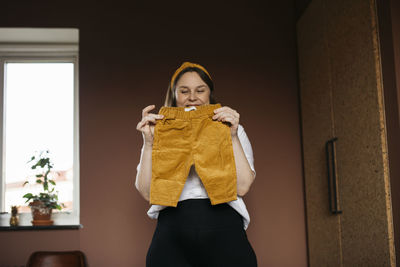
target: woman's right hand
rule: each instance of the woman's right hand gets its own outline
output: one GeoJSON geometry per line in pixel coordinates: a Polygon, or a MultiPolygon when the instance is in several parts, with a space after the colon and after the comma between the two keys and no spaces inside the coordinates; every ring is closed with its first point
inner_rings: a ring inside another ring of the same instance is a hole
{"type": "Polygon", "coordinates": [[[164,116],[160,114],[156,114],[150,113],[149,112],[155,108],[155,105],[149,105],[142,110],[142,119],[137,125],[136,129],[142,133],[144,140],[145,145],[149,145],[151,146],[153,145],[154,133],[154,129],[156,122],[156,120],[161,120],[164,116]]]}

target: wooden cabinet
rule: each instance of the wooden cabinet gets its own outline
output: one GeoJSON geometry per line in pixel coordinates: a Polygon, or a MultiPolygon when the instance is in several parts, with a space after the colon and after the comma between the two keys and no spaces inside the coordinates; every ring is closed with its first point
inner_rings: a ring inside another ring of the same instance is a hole
{"type": "Polygon", "coordinates": [[[374,0],[313,0],[297,23],[303,147],[304,169],[309,257],[310,266],[395,266],[395,259],[388,159],[379,40],[376,11],[376,4],[374,0]],[[342,213],[334,214],[330,209],[329,203],[335,204],[334,189],[337,189],[337,204],[342,213]],[[336,137],[334,159],[331,144],[326,151],[326,142],[336,137]],[[328,184],[328,172],[332,178],[335,169],[337,182],[328,184]]]}

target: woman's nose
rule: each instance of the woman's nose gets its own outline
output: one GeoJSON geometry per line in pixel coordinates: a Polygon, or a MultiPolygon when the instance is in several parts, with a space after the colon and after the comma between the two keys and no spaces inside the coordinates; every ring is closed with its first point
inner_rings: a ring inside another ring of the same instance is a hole
{"type": "Polygon", "coordinates": [[[196,98],[196,92],[191,92],[190,95],[189,99],[191,100],[195,100],[196,98]]]}

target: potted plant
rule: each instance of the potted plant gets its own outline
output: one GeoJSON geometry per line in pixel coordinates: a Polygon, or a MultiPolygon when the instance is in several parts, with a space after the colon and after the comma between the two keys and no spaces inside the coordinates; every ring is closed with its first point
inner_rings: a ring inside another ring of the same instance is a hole
{"type": "MultiPolygon", "coordinates": [[[[61,209],[66,206],[58,201],[58,191],[54,192],[56,184],[53,177],[54,173],[50,171],[53,167],[53,165],[48,154],[50,152],[47,150],[45,151],[41,151],[39,155],[35,155],[26,163],[33,162],[30,169],[37,170],[35,176],[36,180],[36,184],[41,184],[43,188],[42,192],[36,195],[29,193],[25,194],[22,198],[26,198],[26,202],[32,201],[28,204],[31,208],[31,210],[33,219],[32,222],[33,225],[51,225],[54,223],[51,219],[52,210],[55,209],[61,210],[61,209]]],[[[23,186],[30,182],[26,181],[23,186]]]]}

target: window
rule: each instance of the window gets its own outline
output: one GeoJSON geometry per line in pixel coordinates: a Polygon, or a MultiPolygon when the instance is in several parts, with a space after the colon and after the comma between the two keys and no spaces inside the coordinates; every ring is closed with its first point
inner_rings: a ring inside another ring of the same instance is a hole
{"type": "MultiPolygon", "coordinates": [[[[79,179],[78,110],[78,29],[72,29],[0,28],[0,131],[1,135],[0,142],[1,159],[0,164],[1,175],[0,192],[0,212],[10,212],[12,205],[18,205],[20,213],[31,213],[29,208],[22,197],[27,192],[36,193],[41,189],[41,185],[36,185],[34,177],[27,163],[34,154],[47,149],[54,165],[54,179],[56,183],[56,189],[59,193],[59,201],[65,204],[66,208],[61,212],[55,212],[54,216],[55,224],[79,224],[79,179]],[[33,181],[23,187],[26,180],[33,181]]],[[[30,217],[26,216],[27,220],[20,219],[20,225],[30,225],[30,217]]]]}

